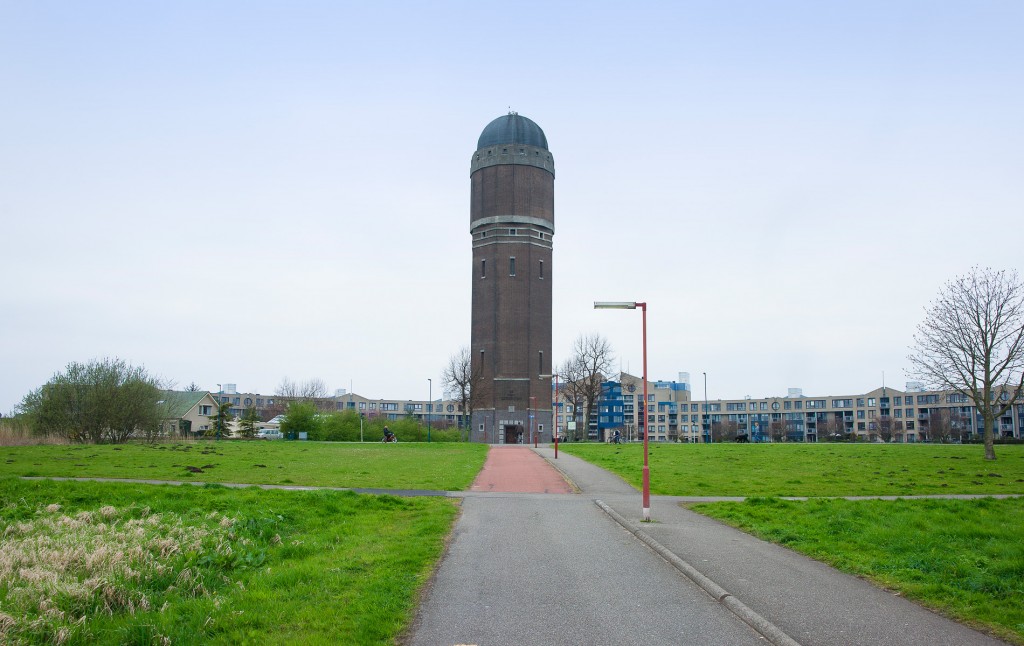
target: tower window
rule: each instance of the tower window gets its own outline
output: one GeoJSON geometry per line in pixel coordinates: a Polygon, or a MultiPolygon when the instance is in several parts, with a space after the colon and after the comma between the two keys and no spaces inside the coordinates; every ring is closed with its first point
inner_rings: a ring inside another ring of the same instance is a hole
{"type": "Polygon", "coordinates": [[[538,373],[541,374],[544,372],[544,363],[543,359],[544,359],[543,351],[539,351],[538,364],[538,373]]]}
{"type": "Polygon", "coordinates": [[[485,352],[484,350],[480,350],[480,369],[483,370],[485,365],[485,352]]]}
{"type": "Polygon", "coordinates": [[[510,257],[509,262],[509,276],[516,276],[516,272],[515,257],[510,257]]]}
{"type": "Polygon", "coordinates": [[[482,259],[481,262],[481,278],[485,278],[486,276],[486,259],[482,259]]]}
{"type": "Polygon", "coordinates": [[[540,259],[539,264],[539,278],[543,279],[544,277],[544,261],[540,259]]]}

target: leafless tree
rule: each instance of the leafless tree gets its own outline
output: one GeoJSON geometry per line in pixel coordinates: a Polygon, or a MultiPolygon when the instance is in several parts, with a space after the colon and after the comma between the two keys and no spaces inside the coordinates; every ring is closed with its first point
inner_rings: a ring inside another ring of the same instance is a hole
{"type": "Polygon", "coordinates": [[[458,402],[464,419],[468,425],[473,412],[484,397],[485,382],[479,370],[473,371],[472,356],[469,347],[463,346],[458,352],[452,355],[442,373],[442,380],[444,387],[458,402]]]}
{"type": "Polygon", "coordinates": [[[769,423],[769,433],[773,442],[784,442],[787,438],[787,420],[780,417],[779,419],[773,420],[769,423]]]}
{"type": "Polygon", "coordinates": [[[948,409],[932,409],[928,417],[928,439],[934,442],[949,443],[957,433],[954,427],[951,411],[948,409]]]}
{"type": "Polygon", "coordinates": [[[734,421],[726,419],[722,419],[721,421],[712,423],[712,436],[714,442],[735,441],[738,434],[738,423],[734,421]]]}
{"type": "Polygon", "coordinates": [[[300,400],[314,400],[326,398],[328,393],[328,389],[324,381],[318,378],[311,379],[301,382],[292,381],[288,377],[284,377],[276,389],[275,394],[279,396],[300,400]]]}
{"type": "Polygon", "coordinates": [[[819,419],[816,424],[817,434],[819,441],[840,441],[846,439],[847,435],[844,419],[830,416],[823,419],[819,419]]]}
{"type": "Polygon", "coordinates": [[[968,274],[949,281],[926,310],[926,318],[917,328],[909,359],[915,377],[938,389],[953,390],[969,397],[984,421],[985,459],[995,461],[994,441],[998,420],[1018,402],[1024,382],[1024,287],[1016,272],[974,267],[968,274]]]}
{"type": "MultiPolygon", "coordinates": [[[[597,334],[578,336],[569,357],[558,371],[563,383],[566,395],[575,406],[584,406],[584,420],[582,434],[587,432],[598,401],[601,395],[601,385],[613,367],[613,359],[612,349],[607,339],[597,334]]],[[[642,402],[637,412],[646,415],[646,402],[642,402]]],[[[582,431],[578,428],[577,435],[582,431]]]]}
{"type": "Polygon", "coordinates": [[[876,431],[878,436],[882,441],[887,443],[892,440],[894,432],[895,420],[889,415],[881,415],[876,422],[876,431]]]}

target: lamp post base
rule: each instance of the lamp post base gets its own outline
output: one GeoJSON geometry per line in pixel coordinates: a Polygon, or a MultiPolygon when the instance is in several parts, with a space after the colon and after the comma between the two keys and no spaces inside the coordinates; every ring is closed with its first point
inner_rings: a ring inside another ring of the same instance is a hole
{"type": "Polygon", "coordinates": [[[643,519],[646,523],[650,521],[650,503],[649,466],[645,464],[642,470],[642,506],[643,519]]]}

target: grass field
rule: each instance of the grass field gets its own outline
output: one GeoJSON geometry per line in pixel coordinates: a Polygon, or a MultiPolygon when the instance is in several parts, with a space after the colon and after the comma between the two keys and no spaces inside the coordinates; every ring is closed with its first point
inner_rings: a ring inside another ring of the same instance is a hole
{"type": "Polygon", "coordinates": [[[694,509],[770,541],[780,543],[839,569],[869,579],[968,624],[981,625],[1010,640],[1024,644],[1024,499],[853,501],[834,499],[791,501],[768,498],[752,498],[742,503],[725,502],[690,506],[694,509]]]}
{"type": "MultiPolygon", "coordinates": [[[[651,493],[663,495],[698,496],[844,496],[950,494],[1024,494],[1024,445],[996,446],[998,459],[993,463],[984,461],[982,447],[972,445],[784,443],[739,445],[725,443],[712,445],[690,444],[649,444],[651,493]]],[[[641,484],[642,444],[616,445],[584,443],[561,444],[560,449],[616,473],[635,486],[641,484]]]]}
{"type": "Polygon", "coordinates": [[[390,644],[410,624],[418,595],[440,553],[458,508],[445,498],[402,498],[327,491],[305,492],[122,484],[0,479],[0,644],[390,644]]]}
{"type": "Polygon", "coordinates": [[[269,441],[205,441],[189,443],[103,445],[0,446],[0,475],[33,476],[94,477],[264,484],[283,484],[361,488],[460,490],[469,486],[486,458],[487,446],[467,443],[397,444],[366,443],[362,444],[269,441]]]}

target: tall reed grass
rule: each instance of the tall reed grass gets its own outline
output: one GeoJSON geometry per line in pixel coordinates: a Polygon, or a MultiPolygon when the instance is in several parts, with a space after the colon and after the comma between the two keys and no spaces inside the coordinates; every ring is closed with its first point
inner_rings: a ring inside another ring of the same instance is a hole
{"type": "Polygon", "coordinates": [[[12,417],[0,418],[0,446],[18,446],[48,444],[69,444],[67,439],[56,435],[44,434],[34,434],[28,421],[22,418],[12,417]]]}

